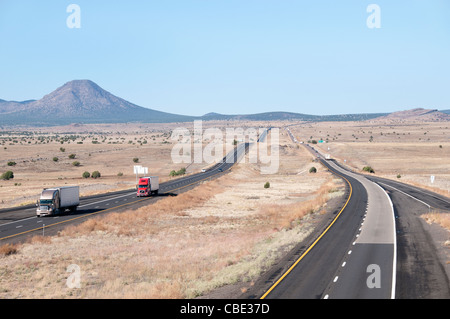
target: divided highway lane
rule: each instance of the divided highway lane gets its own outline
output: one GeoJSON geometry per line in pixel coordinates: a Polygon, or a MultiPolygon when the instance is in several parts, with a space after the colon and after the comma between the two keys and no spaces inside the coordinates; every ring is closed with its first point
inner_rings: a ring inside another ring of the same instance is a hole
{"type": "MultiPolygon", "coordinates": [[[[258,284],[264,288],[272,281],[270,288],[264,292],[263,298],[388,298],[405,299],[431,298],[450,299],[450,269],[447,256],[441,255],[426,223],[420,215],[436,209],[442,212],[450,212],[450,198],[422,189],[395,181],[368,175],[355,174],[347,170],[333,160],[326,161],[321,154],[307,145],[304,146],[331,171],[345,179],[353,190],[344,208],[325,232],[321,233],[306,249],[300,245],[294,249],[301,252],[300,258],[293,260],[289,269],[278,268],[266,274],[258,284]],[[359,227],[354,238],[347,238],[341,233],[354,234],[355,225],[359,227]],[[354,204],[367,201],[367,208],[354,204]],[[361,209],[364,215],[358,219],[361,209]],[[346,254],[341,251],[347,249],[346,254]]],[[[242,297],[256,297],[254,294],[242,297]]],[[[443,242],[448,237],[443,234],[443,242]]],[[[292,141],[297,142],[291,133],[292,141]]]]}
{"type": "Polygon", "coordinates": [[[353,178],[349,177],[345,179],[348,184],[347,200],[344,206],[336,215],[334,219],[331,223],[314,241],[307,249],[303,249],[303,251],[299,258],[286,270],[281,273],[279,273],[277,277],[264,279],[267,282],[274,280],[272,286],[263,294],[262,299],[319,299],[323,298],[325,292],[336,275],[336,271],[342,263],[342,259],[346,256],[359,230],[367,204],[367,194],[362,184],[353,178]]]}
{"type": "Polygon", "coordinates": [[[363,176],[346,171],[332,161],[324,161],[325,165],[332,170],[356,178],[364,187],[368,194],[368,201],[363,220],[360,225],[359,232],[349,249],[346,257],[337,271],[332,283],[326,290],[324,298],[350,298],[391,299],[395,298],[396,286],[396,269],[397,253],[395,219],[393,205],[387,193],[379,186],[363,176]]]}
{"type": "Polygon", "coordinates": [[[332,161],[326,161],[310,147],[305,145],[328,169],[345,180],[350,190],[345,204],[332,222],[287,270],[279,274],[270,288],[264,294],[262,298],[292,299],[325,298],[353,299],[366,298],[378,298],[387,299],[395,297],[395,275],[396,263],[395,226],[392,204],[386,193],[379,186],[360,175],[349,172],[339,167],[332,161]]]}
{"type": "MultiPolygon", "coordinates": [[[[376,177],[367,177],[376,182],[388,192],[393,202],[396,216],[397,240],[398,253],[396,298],[401,299],[450,299],[450,266],[448,262],[448,258],[440,253],[441,248],[436,245],[431,233],[438,234],[437,230],[428,225],[421,215],[435,210],[450,213],[450,198],[399,182],[376,177]]],[[[447,240],[447,234],[443,231],[443,241],[447,240]]]]}
{"type": "MultiPolygon", "coordinates": [[[[430,231],[430,227],[421,216],[431,211],[450,212],[450,198],[430,191],[396,181],[369,175],[364,175],[365,179],[375,183],[385,190],[392,203],[395,229],[394,248],[392,271],[392,285],[391,298],[402,299],[450,299],[450,267],[448,263],[448,257],[440,253],[439,247],[437,247],[430,231]]],[[[359,273],[362,279],[367,278],[367,284],[373,286],[378,271],[381,286],[386,286],[386,267],[389,268],[389,246],[382,242],[389,238],[382,236],[377,240],[379,244],[371,245],[382,249],[368,249],[373,254],[379,254],[379,251],[386,251],[382,254],[385,259],[376,258],[387,263],[384,267],[374,262],[367,270],[366,274],[359,273]]],[[[362,269],[349,267],[348,276],[353,277],[358,275],[357,271],[362,269]]],[[[359,251],[353,250],[350,256],[354,259],[361,259],[359,251]]],[[[363,241],[365,236],[360,236],[355,242],[356,249],[363,241]]],[[[342,168],[337,162],[331,161],[323,162],[329,164],[342,168]]],[[[337,283],[345,277],[337,275],[337,283]]],[[[373,234],[379,231],[371,226],[373,234]]],[[[373,292],[381,291],[379,289],[371,288],[373,292]]],[[[443,242],[448,237],[443,234],[443,242]]],[[[374,260],[374,256],[367,256],[374,260]]],[[[391,229],[387,234],[391,233],[391,229]]]]}
{"type": "Polygon", "coordinates": [[[416,199],[417,204],[422,204],[432,209],[434,208],[442,210],[450,211],[450,198],[424,189],[410,185],[387,179],[371,176],[366,177],[375,182],[387,190],[401,192],[401,193],[409,195],[411,199],[416,199]]]}
{"type": "Polygon", "coordinates": [[[241,143],[220,162],[204,172],[184,177],[160,184],[160,196],[145,198],[136,197],[136,192],[134,189],[110,194],[94,196],[87,198],[82,198],[77,213],[60,215],[43,218],[36,218],[36,207],[15,208],[7,210],[0,211],[0,244],[23,242],[28,238],[37,235],[53,235],[66,226],[80,223],[93,216],[114,210],[127,209],[141,206],[173,194],[182,190],[190,188],[203,181],[208,180],[223,174],[232,168],[232,166],[240,160],[248,150],[251,144],[247,143],[241,143]]]}

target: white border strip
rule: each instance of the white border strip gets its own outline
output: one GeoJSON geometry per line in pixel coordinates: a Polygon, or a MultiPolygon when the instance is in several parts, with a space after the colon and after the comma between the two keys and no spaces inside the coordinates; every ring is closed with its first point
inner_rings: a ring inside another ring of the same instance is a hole
{"type": "Polygon", "coordinates": [[[378,183],[393,189],[413,199],[417,201],[418,201],[426,206],[430,209],[431,209],[431,205],[428,204],[419,199],[408,194],[390,185],[380,182],[378,183]]]}
{"type": "Polygon", "coordinates": [[[381,186],[376,183],[375,183],[385,194],[389,201],[391,206],[392,211],[393,227],[393,233],[394,231],[393,237],[394,241],[393,246],[394,244],[393,260],[392,281],[391,295],[391,299],[395,299],[396,283],[396,274],[397,254],[397,248],[396,231],[395,218],[395,214],[393,205],[392,201],[390,197],[387,193],[381,186]]]}

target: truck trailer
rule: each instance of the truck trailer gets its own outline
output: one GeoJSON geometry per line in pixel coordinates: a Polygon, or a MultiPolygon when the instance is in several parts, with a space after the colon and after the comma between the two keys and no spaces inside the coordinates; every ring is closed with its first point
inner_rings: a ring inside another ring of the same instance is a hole
{"type": "Polygon", "coordinates": [[[150,176],[152,177],[143,177],[139,179],[139,182],[137,188],[137,197],[147,197],[153,195],[151,194],[156,194],[156,196],[159,192],[159,177],[155,176],[150,176]]]}
{"type": "Polygon", "coordinates": [[[65,212],[66,210],[70,210],[71,212],[75,212],[80,203],[79,194],[79,186],[70,186],[68,187],[60,187],[48,189],[44,189],[41,194],[40,199],[36,202],[37,210],[37,217],[46,216],[50,216],[65,212]]]}

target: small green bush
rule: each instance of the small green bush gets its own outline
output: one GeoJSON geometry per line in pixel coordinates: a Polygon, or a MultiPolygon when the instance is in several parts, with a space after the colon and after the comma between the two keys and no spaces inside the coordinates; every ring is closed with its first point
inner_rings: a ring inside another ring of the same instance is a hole
{"type": "Polygon", "coordinates": [[[16,162],[14,161],[10,161],[6,164],[9,166],[15,166],[16,164],[16,162]]]}
{"type": "Polygon", "coordinates": [[[60,161],[59,160],[59,158],[57,157],[53,157],[53,161],[56,162],[60,161]]]}
{"type": "Polygon", "coordinates": [[[74,161],[72,164],[72,165],[77,167],[81,165],[82,164],[78,161],[74,161]]]}
{"type": "Polygon", "coordinates": [[[375,171],[369,166],[365,166],[363,169],[363,171],[371,173],[375,173],[375,171]]]}
{"type": "Polygon", "coordinates": [[[185,168],[181,168],[181,169],[177,171],[173,170],[170,172],[169,176],[175,176],[184,175],[186,173],[186,169],[185,168]]]}
{"type": "Polygon", "coordinates": [[[267,188],[265,189],[270,188],[270,184],[271,183],[267,182],[264,184],[264,188],[267,188]]]}
{"type": "Polygon", "coordinates": [[[69,159],[75,159],[76,155],[74,154],[70,154],[69,157],[69,159]]]}
{"type": "Polygon", "coordinates": [[[14,175],[12,171],[8,171],[4,173],[0,176],[0,179],[5,180],[13,179],[14,177],[14,175]]]}
{"type": "Polygon", "coordinates": [[[139,161],[139,158],[133,158],[133,162],[136,163],[140,162],[139,161]]]}
{"type": "Polygon", "coordinates": [[[86,171],[82,174],[82,177],[87,179],[88,178],[90,177],[90,173],[86,171]]]}
{"type": "Polygon", "coordinates": [[[98,171],[94,171],[91,176],[92,178],[96,179],[101,177],[101,173],[98,171]]]}
{"type": "Polygon", "coordinates": [[[316,173],[317,171],[318,170],[314,167],[311,167],[309,171],[309,173],[316,173]]]}

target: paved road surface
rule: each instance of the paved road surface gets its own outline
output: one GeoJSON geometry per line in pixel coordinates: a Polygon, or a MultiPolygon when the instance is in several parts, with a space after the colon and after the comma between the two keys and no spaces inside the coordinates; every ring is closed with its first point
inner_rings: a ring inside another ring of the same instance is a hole
{"type": "MultiPolygon", "coordinates": [[[[349,189],[346,203],[329,226],[300,256],[288,269],[275,274],[265,280],[274,282],[263,294],[263,298],[291,299],[326,298],[393,298],[395,294],[395,228],[392,205],[390,200],[383,189],[359,175],[351,173],[337,166],[331,161],[325,161],[323,157],[317,158],[331,171],[345,180],[349,189]]],[[[315,151],[309,148],[312,153],[316,155],[315,151]]]]}

